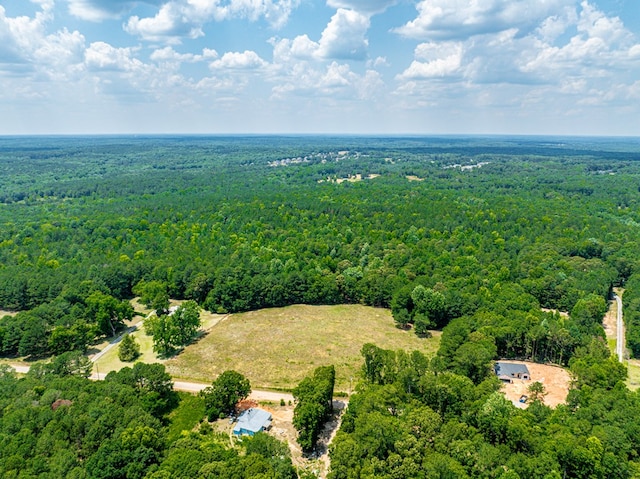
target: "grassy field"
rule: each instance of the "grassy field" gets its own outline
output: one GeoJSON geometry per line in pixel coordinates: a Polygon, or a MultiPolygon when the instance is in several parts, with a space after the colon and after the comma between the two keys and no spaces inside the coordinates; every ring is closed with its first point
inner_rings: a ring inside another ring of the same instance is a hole
{"type": "MultiPolygon", "coordinates": [[[[119,360],[118,355],[118,346],[116,345],[103,356],[94,363],[94,372],[98,372],[101,374],[119,370],[125,367],[131,367],[134,363],[126,363],[119,360]]],[[[141,355],[136,361],[150,363],[165,362],[157,357],[153,350],[152,338],[144,333],[144,327],[140,325],[140,328],[131,334],[140,346],[141,355]]],[[[214,314],[202,310],[201,315],[202,327],[205,331],[210,328],[225,316],[214,314]]],[[[131,324],[139,322],[151,311],[138,303],[133,303],[135,311],[142,313],[135,317],[131,324]]],[[[98,345],[97,350],[102,350],[108,343],[106,342],[98,345]]],[[[181,304],[181,301],[171,301],[171,306],[181,304]]]]}
{"type": "Polygon", "coordinates": [[[640,360],[631,359],[627,361],[628,373],[628,378],[626,383],[629,389],[634,390],[634,391],[640,388],[640,360]]]}
{"type": "Polygon", "coordinates": [[[370,342],[386,349],[419,350],[432,356],[438,348],[440,332],[430,339],[420,339],[411,331],[402,331],[396,328],[389,310],[355,305],[321,306],[296,305],[284,308],[277,308],[231,315],[214,326],[196,343],[188,347],[179,355],[165,362],[168,371],[173,377],[209,383],[225,370],[234,369],[248,377],[253,388],[280,389],[291,389],[318,366],[332,364],[336,367],[336,391],[348,392],[357,380],[362,361],[360,351],[363,344],[370,342]]]}

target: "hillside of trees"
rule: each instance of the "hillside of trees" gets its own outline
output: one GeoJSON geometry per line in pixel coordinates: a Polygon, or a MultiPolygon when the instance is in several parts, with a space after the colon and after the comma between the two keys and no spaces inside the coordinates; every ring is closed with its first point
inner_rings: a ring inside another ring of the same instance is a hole
{"type": "MultiPolygon", "coordinates": [[[[357,303],[390,308],[397,326],[426,337],[433,328],[442,329],[441,346],[435,358],[368,345],[363,348],[363,373],[331,451],[332,478],[627,478],[639,476],[639,395],[623,386],[626,368],[610,356],[600,322],[613,286],[623,286],[629,351],[640,356],[640,140],[626,139],[532,138],[194,137],[102,137],[0,138],[0,309],[18,313],[0,318],[0,356],[54,359],[37,365],[22,379],[3,368],[0,372],[0,469],[3,477],[150,477],[296,477],[283,444],[261,436],[234,450],[208,429],[167,440],[168,414],[181,404],[162,366],[137,364],[94,384],[86,379],[90,366],[82,354],[92,343],[119,332],[134,313],[127,301],[137,294],[162,311],[169,297],[192,301],[189,308],[224,313],[300,303],[317,304],[357,303]],[[499,385],[491,373],[491,362],[499,357],[548,361],[569,367],[575,380],[566,405],[551,410],[535,399],[526,411],[517,409],[496,392],[499,385]]],[[[300,431],[314,431],[326,411],[302,399],[297,421],[300,431]]],[[[188,341],[193,330],[188,314],[150,325],[155,332],[169,330],[188,341]]],[[[332,379],[317,387],[300,386],[298,397],[324,400],[332,379]]],[[[158,334],[158,351],[168,355],[177,345],[158,334]]]]}
{"type": "Polygon", "coordinates": [[[0,140],[0,309],[21,312],[0,321],[0,355],[40,357],[84,348],[95,339],[119,330],[132,313],[123,303],[140,283],[157,285],[173,298],[190,299],[213,312],[233,312],[298,303],[318,304],[357,303],[392,308],[399,326],[413,325],[418,333],[444,326],[456,318],[494,312],[517,339],[498,349],[507,354],[565,362],[591,326],[546,319],[539,306],[571,312],[580,300],[607,296],[613,284],[624,284],[638,269],[640,143],[632,141],[516,138],[482,138],[172,137],[54,137],[50,138],[4,138],[0,140]],[[538,336],[562,336],[536,348],[524,338],[523,324],[544,329],[538,336]],[[339,181],[359,175],[362,181],[339,181]]]}

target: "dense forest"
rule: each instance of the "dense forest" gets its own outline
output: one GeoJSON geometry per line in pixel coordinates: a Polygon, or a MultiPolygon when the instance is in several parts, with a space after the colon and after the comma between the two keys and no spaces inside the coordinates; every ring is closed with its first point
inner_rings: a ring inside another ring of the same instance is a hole
{"type": "MultiPolygon", "coordinates": [[[[150,304],[169,297],[188,300],[218,314],[300,303],[317,304],[359,303],[391,309],[397,326],[427,337],[431,329],[443,329],[440,352],[430,360],[369,348],[364,352],[364,381],[351,403],[332,455],[333,477],[417,477],[412,468],[422,465],[425,477],[632,477],[638,453],[634,421],[595,418],[598,410],[635,414],[637,397],[620,383],[627,372],[607,354],[601,320],[614,285],[623,287],[629,353],[640,356],[640,141],[633,139],[532,138],[194,137],[7,137],[0,140],[0,309],[18,313],[0,318],[0,356],[36,359],[84,352],[94,341],[120,331],[134,313],[127,301],[135,295],[148,295],[150,304]],[[496,358],[517,358],[568,365],[576,378],[569,404],[552,412],[539,404],[525,412],[513,410],[498,397],[489,369],[496,358]],[[361,450],[351,446],[367,435],[387,441],[361,450]],[[424,435],[415,421],[431,418],[424,435]],[[592,461],[588,474],[578,461],[592,461]],[[462,440],[457,453],[448,446],[462,440]]],[[[61,371],[45,371],[39,376],[19,380],[8,373],[2,375],[4,405],[20,399],[27,414],[61,415],[37,395],[69,388],[87,401],[128,395],[100,389],[115,387],[59,378],[61,371]]],[[[182,446],[150,437],[137,471],[110,477],[184,477],[175,472],[163,474],[162,459],[180,461],[182,446]]],[[[0,413],[6,442],[29,423],[30,451],[48,421],[24,417],[8,427],[6,407],[0,413]]],[[[76,443],[79,452],[67,462],[78,477],[101,477],[88,458],[99,452],[76,443]]],[[[184,440],[203,454],[239,454],[217,446],[215,437],[204,434],[184,440]]],[[[163,408],[150,406],[149,417],[139,414],[140,427],[161,428],[163,408]]],[[[128,427],[112,423],[109,434],[120,434],[128,427]]],[[[147,441],[145,435],[128,434],[125,440],[134,441],[147,441]]],[[[1,454],[5,473],[7,461],[23,453],[1,454]]],[[[122,377],[117,387],[135,387],[122,377]]]]}

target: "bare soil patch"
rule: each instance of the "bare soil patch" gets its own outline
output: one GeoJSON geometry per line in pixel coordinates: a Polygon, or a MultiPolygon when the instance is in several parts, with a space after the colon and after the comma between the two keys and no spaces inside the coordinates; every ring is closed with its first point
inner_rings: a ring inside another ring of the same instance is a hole
{"type": "Polygon", "coordinates": [[[0,318],[4,317],[5,316],[14,316],[19,313],[16,312],[8,311],[0,309],[0,318]]]}
{"type": "Polygon", "coordinates": [[[563,317],[569,317],[569,313],[565,311],[561,311],[554,309],[545,308],[541,308],[542,311],[556,313],[563,317]]]}
{"type": "MultiPolygon", "coordinates": [[[[614,299],[609,302],[609,307],[603,319],[603,327],[605,331],[607,339],[612,339],[616,340],[617,336],[617,303],[614,299]]],[[[617,294],[621,296],[621,291],[616,291],[616,295],[617,294]]],[[[619,288],[615,288],[614,291],[619,290],[619,288]]],[[[615,343],[614,345],[614,352],[615,350],[615,343]]]]}
{"type": "Polygon", "coordinates": [[[553,407],[565,403],[570,386],[571,379],[569,374],[565,369],[558,366],[540,364],[529,362],[508,360],[509,363],[525,364],[529,370],[531,379],[527,380],[514,379],[512,384],[504,383],[501,390],[505,394],[506,398],[513,402],[518,407],[527,407],[526,403],[520,403],[519,398],[523,395],[528,395],[528,387],[534,382],[539,382],[544,385],[547,393],[543,402],[548,406],[553,407]]]}

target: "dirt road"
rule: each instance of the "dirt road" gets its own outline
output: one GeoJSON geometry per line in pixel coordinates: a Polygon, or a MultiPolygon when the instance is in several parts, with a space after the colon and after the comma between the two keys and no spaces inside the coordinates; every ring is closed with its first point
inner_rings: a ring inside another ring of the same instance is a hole
{"type": "MultiPolygon", "coordinates": [[[[253,390],[248,398],[258,401],[280,402],[281,399],[286,402],[290,401],[293,402],[293,395],[289,393],[283,392],[260,390],[253,390]]],[[[174,383],[174,390],[196,393],[211,385],[209,384],[176,380],[174,383]]],[[[28,373],[30,367],[23,365],[9,364],[17,373],[24,374],[28,373]]],[[[88,378],[92,380],[104,380],[106,373],[94,373],[88,378]]]]}

